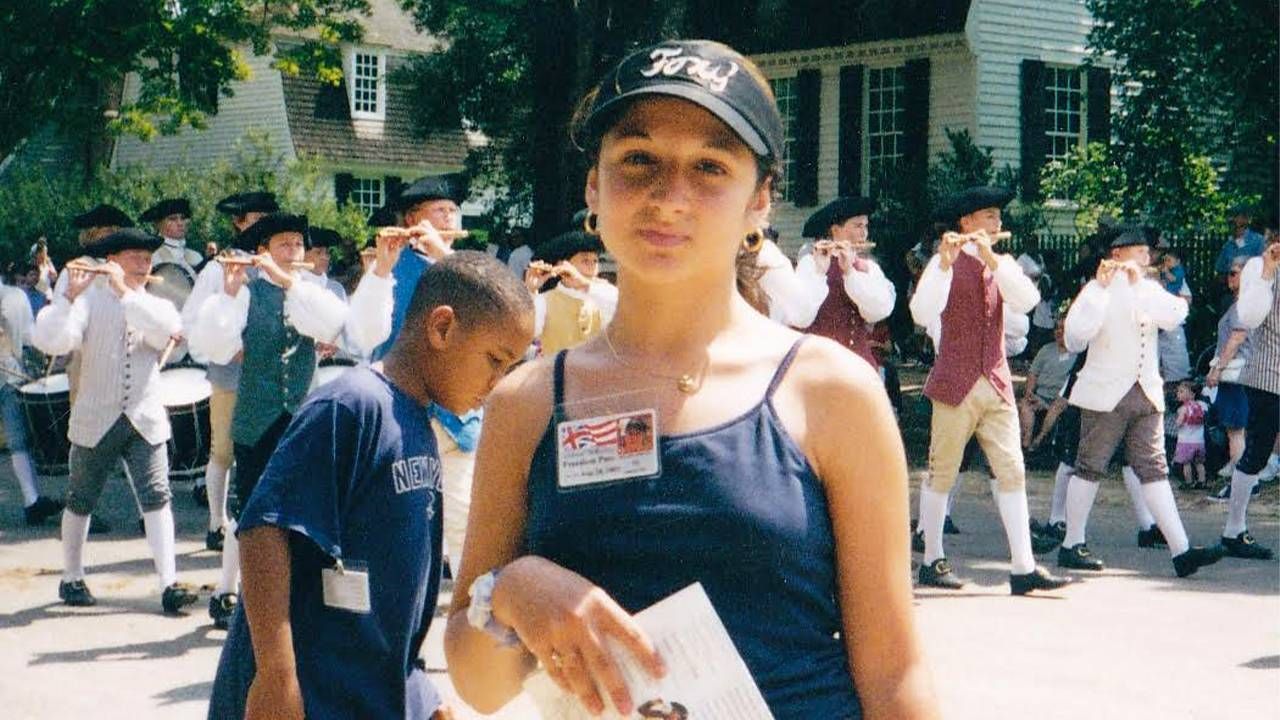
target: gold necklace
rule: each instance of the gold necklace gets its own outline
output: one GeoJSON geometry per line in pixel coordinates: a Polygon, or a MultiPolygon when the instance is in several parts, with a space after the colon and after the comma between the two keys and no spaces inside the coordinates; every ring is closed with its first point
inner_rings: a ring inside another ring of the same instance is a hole
{"type": "Polygon", "coordinates": [[[637,366],[620,356],[613,344],[608,327],[606,327],[603,333],[606,343],[614,359],[621,364],[636,371],[666,380],[675,381],[676,389],[683,394],[691,395],[700,390],[709,363],[709,359],[704,364],[697,376],[687,373],[676,376],[659,373],[637,366]]]}

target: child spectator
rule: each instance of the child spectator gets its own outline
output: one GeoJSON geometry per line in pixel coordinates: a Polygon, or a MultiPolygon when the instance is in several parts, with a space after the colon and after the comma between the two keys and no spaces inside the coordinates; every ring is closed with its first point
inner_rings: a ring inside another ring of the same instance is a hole
{"type": "Polygon", "coordinates": [[[1193,383],[1184,380],[1177,387],[1177,398],[1180,404],[1176,415],[1177,441],[1174,462],[1182,465],[1186,486],[1192,488],[1202,488],[1206,486],[1205,471],[1204,423],[1208,408],[1207,404],[1196,399],[1196,389],[1193,383]]]}

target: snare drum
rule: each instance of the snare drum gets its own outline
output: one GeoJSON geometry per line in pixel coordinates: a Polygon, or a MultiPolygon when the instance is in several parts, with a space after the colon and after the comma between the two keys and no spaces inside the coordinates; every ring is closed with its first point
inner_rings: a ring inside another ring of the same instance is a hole
{"type": "MultiPolygon", "coordinates": [[[[169,262],[162,262],[154,265],[150,274],[156,279],[147,283],[147,290],[149,294],[169,300],[180,313],[194,288],[195,276],[185,265],[169,262]]],[[[178,344],[170,354],[166,367],[183,361],[188,356],[188,347],[185,340],[178,344]]]]}
{"type": "Polygon", "coordinates": [[[160,394],[171,424],[171,437],[168,442],[169,474],[171,478],[186,478],[203,475],[209,460],[211,431],[210,427],[209,404],[212,388],[203,368],[182,367],[165,369],[159,374],[160,394]]]}
{"type": "Polygon", "coordinates": [[[38,473],[42,475],[66,475],[68,471],[70,443],[68,436],[69,417],[71,408],[68,377],[66,373],[58,373],[23,385],[17,390],[27,424],[29,450],[38,473]]]}
{"type": "Polygon", "coordinates": [[[344,358],[329,358],[321,363],[314,375],[310,390],[312,391],[334,380],[358,364],[355,360],[344,358]]]}

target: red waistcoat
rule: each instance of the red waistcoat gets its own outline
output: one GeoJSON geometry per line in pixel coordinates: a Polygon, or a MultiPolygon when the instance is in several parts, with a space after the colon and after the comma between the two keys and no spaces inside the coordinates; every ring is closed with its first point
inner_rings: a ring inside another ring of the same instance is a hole
{"type": "Polygon", "coordinates": [[[1002,299],[993,275],[982,261],[962,252],[952,266],[953,273],[948,300],[941,317],[941,343],[934,366],[928,379],[923,393],[930,399],[954,406],[959,405],[980,378],[986,377],[1006,402],[1014,404],[1011,375],[1005,354],[1002,299]]]}
{"type": "Polygon", "coordinates": [[[813,323],[807,328],[806,332],[829,338],[850,349],[875,367],[880,366],[869,344],[870,330],[855,304],[845,291],[843,274],[837,261],[833,259],[827,273],[828,294],[818,311],[813,323]]]}

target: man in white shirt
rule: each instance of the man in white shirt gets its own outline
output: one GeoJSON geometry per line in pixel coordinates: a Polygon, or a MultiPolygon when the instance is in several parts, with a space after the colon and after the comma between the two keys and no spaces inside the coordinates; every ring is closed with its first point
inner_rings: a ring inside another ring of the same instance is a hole
{"type": "Polygon", "coordinates": [[[93,256],[107,259],[101,267],[107,283],[95,284],[95,274],[74,269],[69,272],[67,286],[38,317],[32,339],[37,348],[52,356],[80,350],[82,390],[73,401],[69,423],[70,479],[61,531],[65,565],[58,595],[67,605],[86,606],[97,603],[84,581],[83,551],[92,514],[107,479],[123,459],[142,509],[145,530],[162,589],[162,608],[171,614],[196,601],[196,595],[176,582],[173,515],[171,510],[166,443],[171,433],[168,417],[159,392],[159,356],[183,328],[177,311],[170,303],[146,293],[145,284],[151,269],[151,254],[162,240],[139,229],[125,229],[109,235],[85,249],[93,256]]]}
{"type": "Polygon", "coordinates": [[[1122,232],[1111,242],[1110,259],[1100,264],[1095,277],[1082,290],[1068,311],[1064,329],[1067,350],[1089,353],[1070,393],[1069,402],[1081,409],[1080,439],[1074,474],[1069,481],[1066,498],[1066,533],[1057,563],[1066,568],[1101,571],[1104,564],[1091,554],[1085,542],[1085,526],[1100,483],[1114,454],[1123,442],[1126,465],[1131,467],[1141,483],[1142,496],[1168,544],[1176,574],[1183,578],[1222,558],[1221,548],[1191,547],[1169,483],[1163,431],[1164,398],[1157,353],[1157,329],[1175,327],[1186,319],[1188,304],[1146,276],[1150,260],[1149,239],[1139,227],[1122,232]]]}

